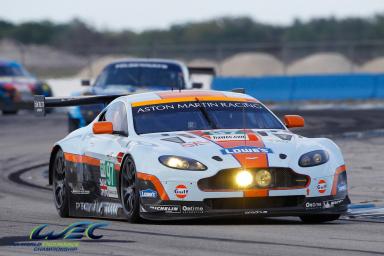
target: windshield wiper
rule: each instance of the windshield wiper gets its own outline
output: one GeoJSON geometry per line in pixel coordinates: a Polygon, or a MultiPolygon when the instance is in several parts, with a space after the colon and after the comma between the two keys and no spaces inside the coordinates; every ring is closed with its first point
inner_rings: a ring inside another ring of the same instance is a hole
{"type": "Polygon", "coordinates": [[[197,100],[195,101],[199,103],[199,108],[202,113],[204,117],[205,118],[212,129],[218,129],[217,124],[213,121],[204,105],[202,104],[201,103],[198,98],[194,98],[197,100]]]}

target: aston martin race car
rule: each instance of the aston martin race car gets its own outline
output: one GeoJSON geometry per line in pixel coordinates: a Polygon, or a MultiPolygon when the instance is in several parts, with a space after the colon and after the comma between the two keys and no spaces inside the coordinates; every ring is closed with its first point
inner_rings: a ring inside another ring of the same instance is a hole
{"type": "Polygon", "coordinates": [[[49,167],[49,181],[53,188],[54,202],[60,216],[98,217],[117,218],[135,222],[145,219],[161,220],[227,216],[259,217],[274,216],[298,216],[305,222],[322,222],[335,220],[345,213],[350,202],[348,195],[346,168],[341,151],[335,143],[325,138],[308,138],[292,133],[289,128],[304,126],[304,118],[294,115],[286,115],[283,123],[264,105],[254,98],[243,93],[197,90],[177,90],[145,93],[125,96],[95,96],[68,98],[49,98],[35,96],[35,111],[43,116],[47,107],[55,107],[110,102],[89,125],[74,131],[55,144],[52,150],[49,167]]]}

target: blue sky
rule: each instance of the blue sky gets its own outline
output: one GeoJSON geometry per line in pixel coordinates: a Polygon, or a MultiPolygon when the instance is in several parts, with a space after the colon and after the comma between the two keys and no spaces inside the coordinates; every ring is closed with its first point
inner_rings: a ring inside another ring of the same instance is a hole
{"type": "Polygon", "coordinates": [[[259,21],[275,24],[289,24],[296,17],[307,20],[313,17],[335,16],[340,17],[354,16],[367,17],[375,13],[384,12],[384,0],[269,0],[265,1],[257,0],[193,0],[189,1],[181,0],[139,0],[135,1],[129,0],[39,0],[0,0],[0,18],[17,22],[33,20],[49,19],[54,21],[63,22],[78,17],[101,29],[109,29],[113,30],[128,29],[139,31],[150,28],[165,28],[171,24],[189,21],[198,21],[223,16],[249,16],[259,21]]]}

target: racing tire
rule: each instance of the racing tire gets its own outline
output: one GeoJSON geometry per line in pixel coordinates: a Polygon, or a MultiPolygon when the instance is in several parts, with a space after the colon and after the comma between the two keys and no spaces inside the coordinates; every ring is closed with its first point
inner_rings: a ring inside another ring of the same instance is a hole
{"type": "Polygon", "coordinates": [[[340,216],[340,214],[325,214],[323,215],[308,215],[300,216],[300,219],[305,223],[312,224],[316,224],[333,221],[338,220],[340,216]]]}
{"type": "Polygon", "coordinates": [[[69,133],[74,131],[75,130],[79,128],[79,120],[77,119],[72,118],[68,117],[68,131],[69,133]]]}
{"type": "Polygon", "coordinates": [[[60,148],[56,154],[53,166],[52,179],[52,185],[55,205],[57,210],[60,217],[69,217],[69,188],[66,181],[64,153],[60,148]]]}
{"type": "Polygon", "coordinates": [[[5,115],[16,115],[18,112],[18,110],[2,110],[2,114],[5,115]]]}
{"type": "Polygon", "coordinates": [[[134,161],[129,155],[125,160],[122,167],[120,174],[120,189],[119,187],[121,201],[123,210],[125,215],[128,222],[133,223],[139,223],[143,221],[140,217],[140,205],[139,188],[137,176],[136,171],[136,167],[134,161]]]}

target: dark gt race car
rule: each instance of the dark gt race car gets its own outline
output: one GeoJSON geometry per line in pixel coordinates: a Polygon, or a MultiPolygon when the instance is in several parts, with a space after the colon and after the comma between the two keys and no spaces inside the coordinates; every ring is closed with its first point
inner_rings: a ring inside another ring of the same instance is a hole
{"type": "Polygon", "coordinates": [[[37,94],[42,95],[49,96],[53,96],[50,88],[45,82],[39,81],[26,71],[21,65],[16,62],[12,61],[0,61],[0,108],[3,114],[16,114],[20,108],[27,108],[33,101],[33,95],[37,94]]]}
{"type": "Polygon", "coordinates": [[[90,124],[71,133],[54,145],[49,163],[49,181],[53,186],[54,202],[60,216],[99,217],[117,218],[135,222],[145,219],[180,219],[223,216],[298,216],[305,222],[322,222],[335,220],[345,213],[350,202],[348,197],[346,168],[341,151],[335,143],[325,138],[306,138],[292,133],[288,128],[301,127],[305,124],[302,116],[286,115],[283,123],[258,100],[242,93],[198,90],[176,90],[144,93],[125,96],[95,96],[71,98],[47,98],[36,96],[35,104],[36,112],[42,115],[47,107],[92,104],[112,101],[90,124]]]}
{"type": "MultiPolygon", "coordinates": [[[[198,74],[200,79],[206,76],[212,77],[216,74],[213,68],[204,67],[188,68],[182,63],[177,61],[161,59],[127,59],[114,62],[106,66],[96,80],[94,84],[82,93],[82,95],[113,95],[125,93],[136,93],[152,91],[163,90],[194,88],[199,88],[204,87],[205,83],[193,83],[190,78],[193,74],[195,79],[198,74]]],[[[105,105],[89,105],[87,106],[78,106],[72,107],[68,113],[68,128],[69,132],[89,124],[100,112],[105,105]]],[[[91,85],[89,80],[82,80],[83,85],[91,85]]],[[[78,93],[72,96],[81,95],[78,93]]]]}

